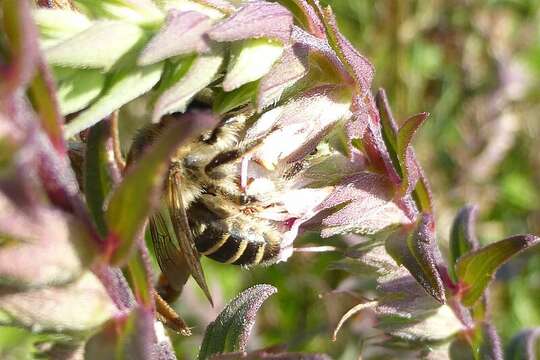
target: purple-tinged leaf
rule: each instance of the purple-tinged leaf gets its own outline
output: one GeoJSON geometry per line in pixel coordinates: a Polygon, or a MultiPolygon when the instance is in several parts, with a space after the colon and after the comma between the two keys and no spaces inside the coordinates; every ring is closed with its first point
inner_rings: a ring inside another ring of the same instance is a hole
{"type": "Polygon", "coordinates": [[[107,266],[104,264],[100,264],[92,269],[94,274],[98,277],[101,282],[106,289],[109,296],[117,308],[122,311],[133,308],[136,303],[133,293],[121,269],[107,266]]]}
{"type": "Polygon", "coordinates": [[[0,193],[0,239],[0,286],[17,289],[37,288],[47,286],[64,284],[74,280],[84,272],[96,258],[97,250],[94,243],[89,239],[85,229],[79,221],[68,214],[50,208],[35,204],[29,213],[19,208],[0,193]]]}
{"type": "Polygon", "coordinates": [[[87,109],[82,112],[65,126],[64,136],[67,138],[71,137],[97,123],[127,103],[150,90],[159,81],[163,68],[163,64],[159,63],[145,67],[139,67],[132,69],[124,69],[114,74],[110,81],[108,89],[87,109]]]}
{"type": "Polygon", "coordinates": [[[231,49],[231,53],[226,76],[222,83],[224,91],[232,91],[247,83],[258,80],[264,76],[269,72],[273,65],[281,56],[284,49],[283,45],[277,42],[269,40],[264,39],[252,39],[244,40],[240,42],[232,44],[231,49]]]}
{"type": "Polygon", "coordinates": [[[503,360],[503,353],[500,338],[494,325],[489,322],[482,322],[481,327],[481,333],[482,339],[479,350],[479,355],[481,359],[494,360],[503,360]]]}
{"type": "Polygon", "coordinates": [[[117,21],[98,21],[85,30],[45,50],[45,56],[49,64],[78,68],[88,68],[109,69],[125,54],[143,40],[144,36],[144,31],[137,26],[129,23],[117,21]]]}
{"type": "Polygon", "coordinates": [[[355,82],[359,94],[364,95],[370,91],[371,85],[374,75],[374,68],[372,64],[352,46],[352,45],[339,31],[335,17],[330,7],[327,7],[322,13],[322,19],[325,25],[327,35],[330,46],[331,46],[348,69],[355,82]]]}
{"type": "Polygon", "coordinates": [[[348,89],[338,86],[327,85],[318,87],[310,90],[297,97],[290,100],[282,106],[273,109],[263,114],[246,134],[245,141],[252,141],[265,137],[264,141],[254,153],[253,158],[260,162],[266,169],[273,169],[281,162],[290,162],[298,160],[309,154],[329,131],[341,120],[346,120],[350,115],[349,109],[350,105],[350,94],[348,89]]]}
{"type": "Polygon", "coordinates": [[[381,175],[366,172],[362,172],[345,179],[342,184],[337,186],[333,192],[320,206],[321,210],[337,207],[337,211],[322,220],[323,229],[320,235],[324,237],[352,232],[362,234],[374,234],[389,227],[409,223],[408,219],[403,212],[392,200],[392,188],[388,181],[381,175]]]}
{"type": "Polygon", "coordinates": [[[263,38],[279,40],[283,43],[288,43],[291,33],[293,18],[291,13],[284,7],[279,4],[263,1],[248,2],[241,7],[231,16],[217,24],[208,33],[209,37],[213,40],[221,42],[229,42],[257,38],[263,38]]]}
{"type": "Polygon", "coordinates": [[[324,26],[317,14],[311,5],[310,5],[304,0],[280,0],[293,14],[296,19],[302,26],[305,29],[312,35],[321,39],[326,37],[324,26]]]}
{"type": "Polygon", "coordinates": [[[170,158],[179,145],[204,131],[213,127],[217,124],[217,119],[207,113],[190,113],[176,120],[164,131],[160,137],[141,157],[130,169],[121,183],[111,197],[105,217],[109,230],[108,243],[112,264],[123,264],[136,246],[136,237],[142,231],[147,218],[157,204],[163,185],[163,181],[168,169],[170,158]]]}
{"type": "Polygon", "coordinates": [[[419,179],[420,175],[411,144],[412,139],[418,128],[422,125],[429,115],[428,113],[421,113],[410,118],[399,128],[396,140],[396,150],[400,165],[402,176],[401,192],[402,196],[407,195],[414,189],[419,179]]]}
{"type": "Polygon", "coordinates": [[[9,46],[11,54],[11,64],[7,67],[1,69],[2,81],[0,89],[0,95],[4,96],[14,92],[18,88],[24,88],[32,78],[35,72],[39,54],[37,38],[37,30],[33,23],[30,12],[30,5],[28,1],[12,0],[6,0],[2,2],[3,19],[3,28],[9,41],[9,46]]]}
{"type": "Polygon", "coordinates": [[[404,226],[388,237],[386,241],[386,248],[388,252],[394,259],[399,264],[403,265],[426,291],[430,295],[443,305],[446,302],[445,291],[441,277],[438,270],[438,265],[442,260],[435,239],[434,221],[432,215],[428,214],[422,214],[417,221],[414,227],[408,226],[404,226]]]}
{"type": "Polygon", "coordinates": [[[149,65],[174,56],[190,54],[191,53],[202,53],[208,51],[209,47],[207,39],[205,35],[212,25],[212,20],[205,15],[194,11],[180,12],[172,10],[168,13],[165,25],[160,30],[150,41],[145,47],[138,59],[138,65],[149,65]]]}
{"type": "Polygon", "coordinates": [[[528,329],[521,332],[512,339],[506,351],[506,360],[534,360],[540,358],[540,328],[531,328],[533,329],[528,329]]]}
{"type": "Polygon", "coordinates": [[[257,97],[257,109],[260,112],[267,107],[278,102],[281,98],[284,91],[306,75],[308,71],[308,51],[306,47],[297,44],[286,48],[282,56],[274,65],[268,73],[261,79],[257,97]]]}
{"type": "Polygon", "coordinates": [[[154,318],[152,312],[144,308],[136,307],[129,312],[119,315],[108,321],[100,332],[91,337],[86,344],[84,358],[90,360],[118,360],[122,359],[145,360],[155,359],[152,352],[156,337],[154,331],[154,318]]]}
{"type": "Polygon", "coordinates": [[[480,245],[476,237],[476,226],[477,207],[473,206],[466,206],[459,211],[453,222],[450,235],[449,247],[450,267],[452,275],[455,276],[454,265],[460,257],[471,251],[476,250],[480,245]]]}
{"type": "Polygon", "coordinates": [[[244,291],[231,301],[212,323],[208,324],[198,357],[199,360],[211,359],[211,355],[237,351],[245,351],[248,339],[255,321],[256,314],[263,302],[271,295],[277,292],[277,289],[269,285],[262,284],[254,286],[244,291]]]}
{"type": "Polygon", "coordinates": [[[196,58],[187,71],[178,81],[163,92],[156,102],[151,120],[155,123],[159,122],[161,116],[175,112],[183,112],[193,97],[201,90],[211,83],[218,72],[223,61],[223,54],[221,49],[208,54],[201,55],[196,58]]]}
{"type": "Polygon", "coordinates": [[[455,267],[456,274],[459,280],[461,301],[464,305],[469,307],[474,305],[476,301],[480,298],[494,276],[497,269],[514,255],[538,243],[540,238],[533,235],[517,235],[469,252],[461,256],[457,261],[455,267]]]}
{"type": "Polygon", "coordinates": [[[16,325],[35,330],[58,332],[83,331],[91,330],[100,325],[116,313],[116,309],[103,286],[93,274],[87,272],[75,282],[67,285],[27,291],[19,293],[15,292],[0,293],[0,313],[2,313],[2,325],[16,325]]]}

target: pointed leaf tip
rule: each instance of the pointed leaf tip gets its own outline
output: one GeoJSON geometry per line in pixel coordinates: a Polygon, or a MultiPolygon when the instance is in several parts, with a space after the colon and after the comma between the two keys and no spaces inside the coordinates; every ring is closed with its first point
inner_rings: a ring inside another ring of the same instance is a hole
{"type": "Polygon", "coordinates": [[[526,249],[540,242],[540,237],[528,234],[526,235],[517,235],[491,244],[468,253],[460,257],[457,261],[455,268],[461,290],[461,302],[466,306],[472,306],[482,295],[494,276],[498,268],[513,256],[526,249]]]}
{"type": "Polygon", "coordinates": [[[468,205],[461,209],[454,220],[451,230],[450,239],[450,257],[451,269],[453,269],[456,262],[460,257],[473,250],[477,249],[480,246],[476,236],[475,224],[477,215],[477,207],[468,205]]]}
{"type": "Polygon", "coordinates": [[[272,286],[264,284],[260,284],[252,287],[244,291],[231,301],[212,323],[207,327],[198,358],[200,360],[210,359],[212,355],[226,352],[245,351],[248,339],[255,321],[255,317],[257,312],[263,303],[268,297],[277,292],[276,288],[272,286]]]}

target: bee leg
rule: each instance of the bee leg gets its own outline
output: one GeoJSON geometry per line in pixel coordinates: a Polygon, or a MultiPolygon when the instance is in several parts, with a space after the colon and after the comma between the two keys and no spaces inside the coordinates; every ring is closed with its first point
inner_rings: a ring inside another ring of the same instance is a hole
{"type": "Polygon", "coordinates": [[[158,314],[158,319],[171,329],[178,332],[184,336],[191,336],[191,331],[185,322],[176,312],[158,293],[154,291],[154,296],[157,314],[158,314]]]}

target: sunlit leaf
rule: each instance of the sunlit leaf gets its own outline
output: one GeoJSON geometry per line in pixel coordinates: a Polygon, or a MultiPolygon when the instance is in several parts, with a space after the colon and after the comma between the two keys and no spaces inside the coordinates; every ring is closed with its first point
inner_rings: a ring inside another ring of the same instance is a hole
{"type": "Polygon", "coordinates": [[[155,26],[163,20],[164,15],[152,0],[75,0],[76,6],[84,12],[94,17],[101,18],[103,17],[122,20],[141,25],[150,27],[155,26]]]}
{"type": "Polygon", "coordinates": [[[127,103],[150,90],[159,80],[162,72],[163,64],[159,63],[145,67],[130,69],[124,69],[114,74],[107,89],[90,107],[82,112],[65,126],[64,136],[68,138],[83,130],[87,129],[127,103]]]}
{"type": "Polygon", "coordinates": [[[89,105],[93,100],[97,98],[105,86],[106,75],[99,70],[86,69],[84,70],[77,70],[69,77],[59,82],[57,95],[61,112],[64,115],[74,113],[83,109],[89,105]]]}
{"type": "Polygon", "coordinates": [[[136,306],[129,314],[123,314],[114,318],[107,322],[101,331],[89,339],[85,347],[84,358],[90,360],[121,360],[125,359],[142,360],[147,360],[154,359],[152,349],[155,338],[153,327],[155,322],[151,311],[136,306]]]}
{"type": "Polygon", "coordinates": [[[255,321],[255,317],[258,310],[265,300],[271,295],[277,292],[277,289],[269,285],[257,285],[244,291],[231,301],[212,323],[208,324],[198,357],[199,360],[210,359],[213,354],[217,354],[238,351],[245,351],[250,333],[255,321]]]}
{"type": "Polygon", "coordinates": [[[139,234],[152,210],[157,204],[162,189],[163,181],[169,166],[170,157],[179,145],[215,125],[217,121],[214,117],[208,114],[199,113],[197,114],[188,114],[181,118],[176,120],[167,128],[161,134],[157,141],[141,157],[130,169],[111,197],[105,217],[109,230],[109,244],[112,248],[112,264],[118,264],[124,262],[134,248],[136,235],[139,234]]]}
{"type": "Polygon", "coordinates": [[[223,61],[223,54],[221,50],[213,50],[215,52],[198,56],[191,65],[187,71],[177,82],[173,84],[163,92],[156,102],[152,116],[153,122],[158,122],[161,116],[175,112],[183,112],[191,100],[198,92],[206,87],[214,78],[218,72],[223,61]]]}
{"type": "Polygon", "coordinates": [[[414,227],[403,227],[391,235],[386,241],[386,248],[389,254],[395,259],[398,264],[402,264],[420,284],[428,294],[432,296],[440,303],[445,303],[445,292],[442,280],[438,270],[439,261],[442,261],[435,241],[434,226],[434,221],[432,216],[428,214],[423,214],[418,220],[414,227]]]}
{"type": "Polygon", "coordinates": [[[275,62],[281,57],[284,47],[280,43],[263,38],[259,39],[251,39],[232,44],[230,58],[226,76],[223,82],[223,89],[226,91],[231,91],[245,84],[259,79],[268,73],[275,62]]]}
{"type": "Polygon", "coordinates": [[[167,16],[166,24],[162,28],[150,41],[146,46],[140,55],[138,61],[139,65],[149,65],[173,56],[183,55],[195,52],[200,53],[207,51],[209,48],[206,38],[204,36],[207,30],[211,27],[212,23],[211,19],[204,15],[194,11],[182,12],[171,10],[167,16]]]}
{"type": "Polygon", "coordinates": [[[65,9],[58,9],[38,8],[33,11],[33,16],[42,38],[41,43],[47,47],[54,45],[63,40],[72,36],[77,33],[81,32],[91,26],[92,22],[83,14],[76,11],[65,9]]]}
{"type": "Polygon", "coordinates": [[[45,55],[48,62],[55,65],[79,68],[92,68],[109,69],[126,53],[137,45],[144,37],[144,33],[142,29],[135,25],[124,22],[116,21],[98,21],[85,30],[45,50],[45,55]]]}
{"type": "Polygon", "coordinates": [[[512,237],[496,242],[470,252],[462,256],[457,260],[455,268],[461,290],[461,300],[464,305],[471,306],[480,298],[494,276],[497,269],[514,255],[538,243],[540,238],[532,235],[517,235],[512,237]]]}
{"type": "Polygon", "coordinates": [[[291,32],[293,20],[292,15],[288,10],[279,4],[269,2],[261,1],[259,2],[248,2],[241,7],[230,17],[213,27],[208,34],[212,40],[229,42],[254,38],[266,38],[279,40],[284,43],[288,42],[291,32]]]}

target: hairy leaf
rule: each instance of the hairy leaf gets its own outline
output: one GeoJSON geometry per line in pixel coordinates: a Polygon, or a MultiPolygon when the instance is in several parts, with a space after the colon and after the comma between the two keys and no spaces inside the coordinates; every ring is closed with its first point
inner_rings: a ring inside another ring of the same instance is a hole
{"type": "Polygon", "coordinates": [[[111,260],[113,264],[123,263],[129,255],[135,244],[136,235],[142,230],[148,216],[156,205],[163,185],[163,181],[168,169],[170,158],[179,145],[204,131],[216,125],[217,121],[214,117],[206,113],[191,113],[177,120],[166,129],[159,138],[128,172],[123,181],[115,191],[111,197],[105,217],[109,230],[109,242],[113,252],[111,260]]]}
{"type": "Polygon", "coordinates": [[[90,360],[121,360],[123,359],[146,360],[154,359],[152,352],[152,348],[155,341],[155,336],[153,327],[155,322],[153,315],[149,310],[138,307],[134,307],[129,314],[124,314],[117,316],[106,323],[102,330],[88,340],[87,344],[85,345],[84,358],[90,360]]]}
{"type": "Polygon", "coordinates": [[[95,328],[100,325],[112,316],[116,310],[103,286],[95,276],[88,272],[77,281],[65,286],[45,288],[18,293],[0,293],[0,325],[16,325],[35,330],[48,331],[83,331],[95,328]]]}
{"type": "Polygon", "coordinates": [[[154,122],[158,122],[163,115],[175,112],[183,112],[191,100],[198,92],[206,87],[214,78],[218,72],[223,61],[223,55],[222,51],[217,49],[213,52],[198,56],[185,74],[178,81],[163,92],[158,99],[155,105],[152,118],[154,122]]]}
{"type": "Polygon", "coordinates": [[[86,69],[84,70],[77,70],[70,76],[59,82],[57,95],[61,112],[64,115],[74,113],[87,107],[91,102],[97,98],[105,86],[106,75],[99,70],[91,69],[86,69]]]}
{"type": "Polygon", "coordinates": [[[480,298],[492,279],[497,269],[504,263],[517,253],[538,243],[540,238],[532,235],[517,235],[472,251],[462,256],[457,260],[455,269],[461,289],[461,301],[466,306],[472,306],[480,298]]]}
{"type": "Polygon", "coordinates": [[[103,94],[92,105],[77,116],[65,126],[64,136],[68,138],[88,128],[101,120],[130,101],[149,91],[159,80],[162,72],[163,64],[160,63],[140,68],[126,69],[121,70],[114,74],[110,80],[110,84],[103,94]]]}
{"type": "Polygon", "coordinates": [[[423,214],[418,220],[413,228],[409,227],[403,227],[391,235],[386,241],[386,248],[389,254],[395,259],[398,264],[402,264],[420,284],[428,294],[432,296],[440,303],[445,303],[445,293],[442,280],[438,270],[438,265],[441,260],[435,240],[433,217],[429,214],[423,214]]]}
{"type": "Polygon", "coordinates": [[[79,68],[90,68],[109,69],[125,54],[139,43],[144,37],[144,33],[142,29],[135,25],[124,22],[116,21],[98,21],[85,30],[45,50],[45,55],[48,62],[55,65],[79,68]]]}
{"type": "Polygon", "coordinates": [[[336,211],[322,221],[323,229],[320,235],[324,237],[351,232],[362,234],[374,234],[388,227],[410,222],[403,212],[392,200],[392,189],[388,181],[380,175],[366,172],[362,172],[345,179],[342,184],[337,186],[333,193],[321,204],[320,209],[330,209],[338,206],[336,211]]]}
{"type": "Polygon", "coordinates": [[[245,84],[259,79],[268,73],[275,62],[281,57],[283,50],[283,45],[276,42],[265,39],[250,39],[235,43],[232,45],[230,58],[226,76],[223,82],[223,89],[226,91],[231,91],[245,84]]]}
{"type": "Polygon", "coordinates": [[[146,46],[140,55],[138,61],[139,65],[149,65],[163,60],[173,56],[183,55],[195,52],[200,53],[208,51],[209,47],[205,35],[206,31],[210,29],[213,21],[207,16],[194,11],[180,12],[172,10],[167,15],[166,23],[161,29],[150,41],[146,46]]]}
{"type": "Polygon", "coordinates": [[[271,295],[277,292],[277,289],[269,285],[256,285],[244,291],[231,301],[212,323],[207,327],[198,358],[201,360],[210,359],[211,355],[215,354],[238,351],[245,351],[248,339],[255,320],[256,313],[264,301],[271,295]]]}
{"type": "Polygon", "coordinates": [[[217,41],[227,41],[229,42],[254,38],[266,38],[279,40],[286,44],[290,38],[293,21],[292,14],[285,8],[279,4],[269,2],[261,1],[259,2],[248,2],[241,7],[230,17],[224,20],[212,28],[208,33],[211,39],[217,41]]]}

